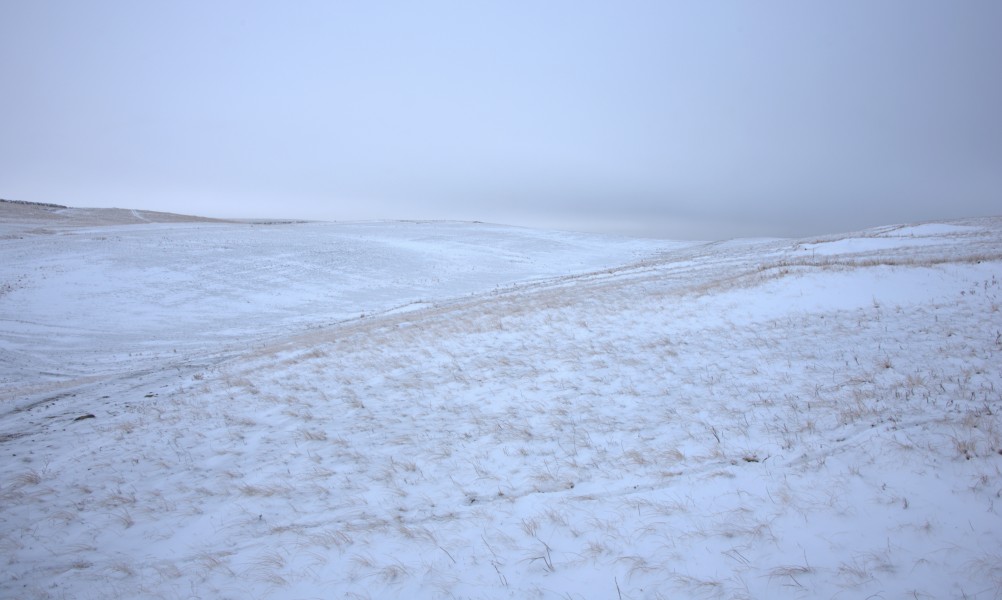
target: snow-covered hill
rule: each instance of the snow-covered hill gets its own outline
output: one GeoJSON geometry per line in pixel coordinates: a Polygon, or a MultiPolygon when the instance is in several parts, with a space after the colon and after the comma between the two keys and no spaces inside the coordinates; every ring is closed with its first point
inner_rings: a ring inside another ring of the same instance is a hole
{"type": "Polygon", "coordinates": [[[775,598],[997,598],[1002,590],[1002,219],[888,227],[821,239],[679,243],[560,233],[466,223],[233,223],[189,221],[140,211],[105,212],[0,206],[0,354],[0,596],[15,598],[775,598]]]}

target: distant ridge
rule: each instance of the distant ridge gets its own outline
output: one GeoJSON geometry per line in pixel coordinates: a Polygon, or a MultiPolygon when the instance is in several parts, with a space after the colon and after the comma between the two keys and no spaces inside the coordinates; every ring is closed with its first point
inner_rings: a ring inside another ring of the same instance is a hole
{"type": "Polygon", "coordinates": [[[0,198],[0,202],[7,203],[25,205],[42,207],[55,208],[62,208],[60,209],[68,208],[67,206],[51,203],[47,203],[19,200],[6,199],[0,198]]]}
{"type": "Polygon", "coordinates": [[[0,204],[0,224],[8,228],[32,230],[37,227],[83,227],[125,225],[137,225],[153,223],[192,223],[196,222],[209,223],[232,223],[237,222],[231,220],[136,209],[112,208],[78,208],[49,203],[1,199],[0,204]]]}

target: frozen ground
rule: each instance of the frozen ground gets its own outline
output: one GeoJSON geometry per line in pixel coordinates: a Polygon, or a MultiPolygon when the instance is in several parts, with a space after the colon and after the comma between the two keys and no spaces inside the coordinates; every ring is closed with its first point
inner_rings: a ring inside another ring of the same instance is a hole
{"type": "Polygon", "coordinates": [[[0,207],[0,348],[0,598],[1002,598],[1002,219],[892,227],[806,240],[745,240],[708,244],[640,241],[461,223],[259,224],[185,221],[155,213],[0,207]]]}

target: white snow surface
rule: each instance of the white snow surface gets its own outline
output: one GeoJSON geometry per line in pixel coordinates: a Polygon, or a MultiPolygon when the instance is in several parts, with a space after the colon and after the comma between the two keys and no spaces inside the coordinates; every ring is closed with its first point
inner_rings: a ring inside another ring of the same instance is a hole
{"type": "Polygon", "coordinates": [[[541,231],[470,222],[236,223],[200,221],[144,211],[35,208],[0,206],[0,598],[1000,598],[1002,582],[1002,218],[895,226],[818,239],[684,243],[541,231]]]}

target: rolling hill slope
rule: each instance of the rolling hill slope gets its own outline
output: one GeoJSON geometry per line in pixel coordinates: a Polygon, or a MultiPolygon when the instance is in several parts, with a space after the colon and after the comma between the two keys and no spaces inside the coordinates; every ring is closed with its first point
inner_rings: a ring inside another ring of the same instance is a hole
{"type": "Polygon", "coordinates": [[[0,240],[0,453],[0,550],[5,567],[0,596],[31,598],[659,598],[864,597],[997,598],[1002,592],[1002,219],[897,226],[808,240],[742,240],[707,244],[633,240],[460,223],[254,224],[185,222],[21,227],[0,240]]]}

